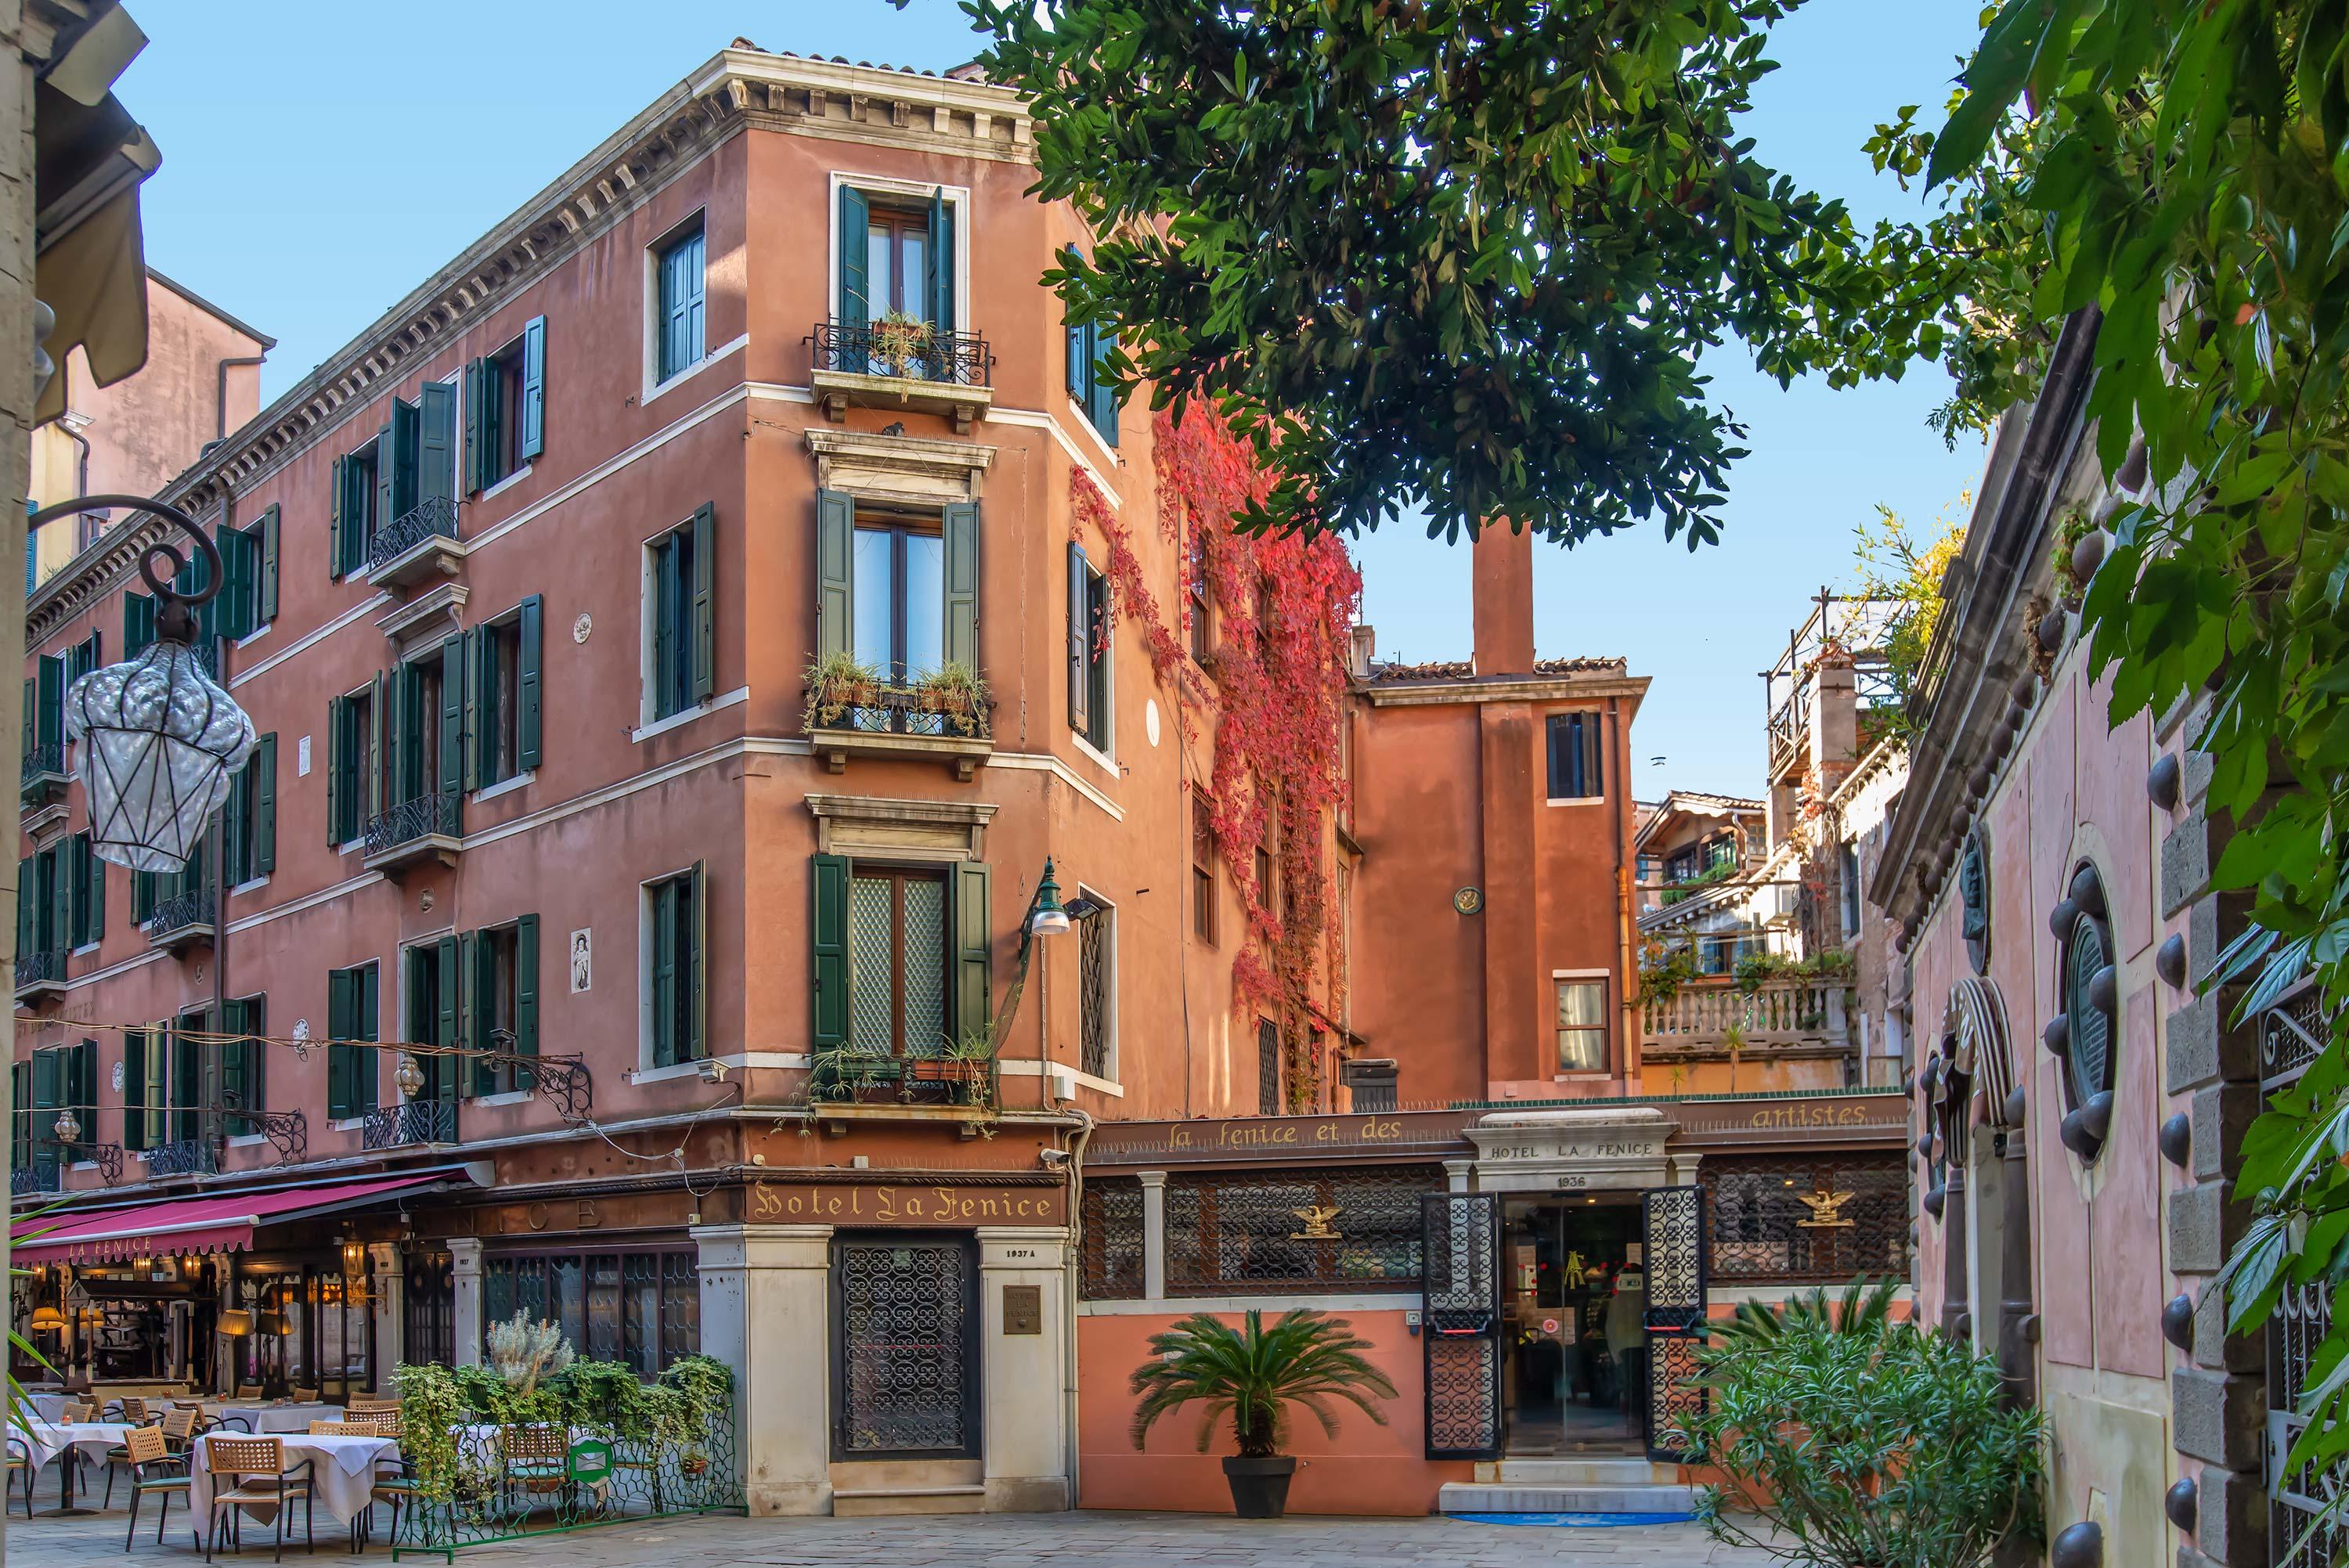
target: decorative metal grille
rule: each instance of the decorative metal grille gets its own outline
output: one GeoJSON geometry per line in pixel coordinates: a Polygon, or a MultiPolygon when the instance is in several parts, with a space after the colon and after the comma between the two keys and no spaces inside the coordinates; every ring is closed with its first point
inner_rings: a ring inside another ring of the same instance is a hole
{"type": "Polygon", "coordinates": [[[1423,1326],[1426,1450],[1428,1458],[1497,1458],[1501,1446],[1499,1200],[1496,1194],[1435,1191],[1422,1196],[1421,1213],[1425,1274],[1423,1326]]]}
{"type": "Polygon", "coordinates": [[[14,984],[19,991],[36,984],[61,982],[66,978],[67,955],[64,948],[26,954],[16,960],[14,984]]]}
{"type": "Polygon", "coordinates": [[[377,531],[367,547],[367,564],[370,571],[381,568],[435,535],[453,540],[459,537],[455,501],[447,498],[432,498],[420,502],[386,527],[377,531]]]}
{"type": "Polygon", "coordinates": [[[968,1456],[977,1454],[976,1380],[972,1365],[975,1275],[968,1249],[961,1241],[890,1240],[842,1241],[836,1253],[839,1415],[834,1450],[843,1459],[918,1453],[968,1456]]]}
{"type": "Polygon", "coordinates": [[[1648,1376],[1647,1442],[1651,1452],[1679,1456],[1692,1454],[1695,1445],[1685,1426],[1687,1417],[1703,1411],[1707,1395],[1698,1381],[1701,1370],[1695,1358],[1701,1342],[1696,1336],[1651,1336],[1648,1349],[1648,1376]]]}
{"type": "Polygon", "coordinates": [[[62,740],[42,744],[37,743],[25,749],[22,758],[22,775],[27,793],[47,776],[55,776],[61,779],[65,774],[65,748],[62,740]]]}
{"type": "MultiPolygon", "coordinates": [[[[2287,1474],[2283,1461],[2307,1424],[2296,1408],[2312,1378],[2313,1357],[2330,1328],[2330,1303],[2325,1285],[2287,1285],[2266,1328],[2267,1383],[2266,1472],[2270,1492],[2268,1540],[2271,1568],[2326,1568],[2349,1550],[2349,1515],[2337,1507],[2340,1495],[2349,1485],[2349,1470],[2338,1466],[2322,1473],[2308,1465],[2287,1474]]],[[[2321,987],[2306,981],[2261,1015],[2258,1026],[2261,1054],[2262,1098],[2295,1081],[2317,1057],[2330,1033],[2321,987]]]]}
{"type": "Polygon", "coordinates": [[[46,1161],[28,1165],[15,1166],[10,1171],[10,1191],[12,1196],[20,1197],[37,1193],[61,1191],[63,1171],[57,1162],[46,1161]]]}
{"type": "Polygon", "coordinates": [[[368,820],[364,830],[366,854],[373,855],[427,836],[461,837],[461,792],[433,792],[399,803],[368,820]]]}
{"type": "Polygon", "coordinates": [[[1716,1280],[1748,1282],[1843,1282],[1860,1274],[1901,1276],[1907,1273],[1907,1177],[1899,1157],[1832,1153],[1813,1160],[1795,1156],[1713,1157],[1703,1161],[1700,1178],[1708,1196],[1711,1274],[1716,1280]]]}
{"type": "Polygon", "coordinates": [[[1682,1418],[1687,1411],[1702,1408],[1703,1392],[1697,1384],[1696,1346],[1701,1343],[1709,1307],[1705,1190],[1702,1186],[1651,1189],[1643,1194],[1643,1251],[1647,1295],[1644,1320],[1649,1369],[1648,1448],[1651,1459],[1671,1462],[1692,1458],[1692,1446],[1682,1418]]]}
{"type": "Polygon", "coordinates": [[[1143,1198],[1141,1183],[1133,1178],[1105,1178],[1086,1182],[1081,1205],[1081,1282],[1083,1297],[1094,1300],[1143,1298],[1145,1291],[1143,1198]]]}
{"type": "Polygon", "coordinates": [[[192,1174],[214,1174],[217,1171],[217,1152],[212,1139],[200,1136],[164,1143],[149,1150],[146,1155],[148,1173],[150,1177],[192,1174]]]}
{"type": "Polygon", "coordinates": [[[150,940],[158,940],[199,926],[210,927],[213,923],[214,902],[212,890],[207,887],[191,891],[158,903],[145,923],[145,929],[150,940]]]}
{"type": "Polygon", "coordinates": [[[1179,1176],[1170,1180],[1165,1191],[1166,1289],[1169,1296],[1244,1295],[1273,1289],[1299,1292],[1417,1287],[1423,1276],[1420,1202],[1423,1194],[1442,1191],[1446,1181],[1440,1167],[1414,1166],[1179,1176]],[[1317,1212],[1327,1235],[1309,1235],[1317,1212]]]}
{"type": "Polygon", "coordinates": [[[1109,1076],[1110,965],[1109,961],[1111,913],[1103,910],[1086,916],[1079,923],[1080,942],[1081,1069],[1101,1078],[1109,1076]]]}
{"type": "Polygon", "coordinates": [[[812,346],[814,369],[973,387],[990,386],[994,357],[986,341],[977,334],[944,331],[930,326],[910,340],[893,340],[889,334],[875,335],[874,323],[828,320],[816,324],[807,341],[812,346]]]}
{"type": "Polygon", "coordinates": [[[903,882],[904,915],[905,1055],[911,1057],[938,1057],[944,1054],[946,1040],[944,882],[939,881],[908,879],[903,882]]]}
{"type": "Polygon", "coordinates": [[[892,882],[883,879],[853,878],[850,901],[852,984],[850,1047],[859,1054],[885,1057],[895,1055],[894,946],[892,882]]]}
{"type": "Polygon", "coordinates": [[[418,1144],[457,1142],[457,1101],[435,1098],[411,1100],[367,1112],[362,1129],[362,1149],[370,1150],[418,1144]]]}
{"type": "Polygon", "coordinates": [[[876,683],[863,702],[844,704],[836,711],[820,708],[813,727],[818,729],[987,739],[991,735],[991,704],[977,705],[951,712],[918,686],[876,683]]]}
{"type": "Polygon", "coordinates": [[[2108,945],[2102,922],[2084,913],[2075,921],[2064,954],[2064,999],[2068,1033],[2068,1078],[2075,1108],[2111,1088],[2110,1037],[2113,1023],[2110,1014],[2090,1002],[2091,986],[2097,974],[2108,964],[2108,945]]]}
{"type": "Polygon", "coordinates": [[[1267,1116],[1278,1114],[1280,1109],[1280,1039],[1278,1026],[1271,1019],[1259,1020],[1257,1031],[1258,1113],[1267,1116]]]}

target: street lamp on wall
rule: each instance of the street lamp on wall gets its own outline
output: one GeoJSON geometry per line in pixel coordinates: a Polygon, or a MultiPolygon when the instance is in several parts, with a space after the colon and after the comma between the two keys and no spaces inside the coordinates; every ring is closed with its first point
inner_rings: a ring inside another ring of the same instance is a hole
{"type": "Polygon", "coordinates": [[[130,507],[163,517],[185,530],[206,565],[206,586],[184,595],[171,584],[191,558],[169,540],[159,540],[142,552],[139,570],[156,602],[155,641],[135,657],[85,674],[65,696],[64,739],[83,744],[83,779],[88,797],[92,851],[101,859],[138,871],[165,873],[181,870],[205,833],[210,817],[228,798],[232,776],[247,759],[258,739],[250,717],[202,669],[193,646],[196,607],[216,596],[224,580],[220,551],[197,522],[174,506],[137,497],[109,494],[80,497],[31,514],[27,531],[55,519],[92,511],[130,507]]]}
{"type": "Polygon", "coordinates": [[[1032,903],[1026,929],[1029,935],[1040,937],[1064,934],[1070,927],[1070,917],[1061,902],[1051,860],[1048,857],[1032,903]]]}

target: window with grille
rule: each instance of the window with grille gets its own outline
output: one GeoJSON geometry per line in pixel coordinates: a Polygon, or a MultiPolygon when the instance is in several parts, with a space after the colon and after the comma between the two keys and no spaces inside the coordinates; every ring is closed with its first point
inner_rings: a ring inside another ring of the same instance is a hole
{"type": "Polygon", "coordinates": [[[1260,1115],[1278,1115],[1280,1108],[1280,1038],[1277,1023],[1264,1018],[1257,1026],[1257,1110],[1260,1115]]]}
{"type": "Polygon", "coordinates": [[[833,1264],[836,1397],[835,1459],[849,1460],[898,1456],[976,1457],[980,1449],[975,1359],[979,1342],[975,1261],[966,1239],[843,1238],[835,1243],[833,1264]]]}
{"type": "Polygon", "coordinates": [[[1906,1173],[1898,1155],[1837,1154],[1810,1160],[1798,1156],[1708,1156],[1699,1174],[1707,1191],[1712,1275],[1716,1282],[1847,1281],[1857,1275],[1905,1274],[1908,1266],[1906,1173]]]}
{"type": "Polygon", "coordinates": [[[1216,900],[1211,807],[1205,793],[1194,790],[1191,803],[1192,882],[1193,927],[1195,935],[1212,945],[1216,940],[1216,900]]]}
{"type": "Polygon", "coordinates": [[[1340,1169],[1171,1177],[1164,1193],[1166,1289],[1170,1296],[1241,1295],[1269,1290],[1299,1292],[1416,1288],[1422,1280],[1421,1197],[1445,1190],[1444,1172],[1437,1165],[1340,1169]]]}
{"type": "Polygon", "coordinates": [[[1137,1178],[1104,1178],[1086,1182],[1081,1204],[1081,1287],[1085,1299],[1140,1299],[1144,1294],[1143,1195],[1137,1178]]]}
{"type": "Polygon", "coordinates": [[[947,1037],[947,957],[945,879],[936,872],[859,865],[854,869],[850,886],[851,1000],[850,1048],[862,1056],[935,1057],[942,1056],[947,1037]]]}
{"type": "Polygon", "coordinates": [[[534,1321],[555,1322],[581,1357],[625,1362],[641,1377],[651,1377],[681,1357],[699,1351],[698,1254],[686,1249],[643,1249],[624,1253],[556,1253],[493,1256],[482,1260],[483,1348],[489,1328],[523,1312],[534,1321]]]}
{"type": "Polygon", "coordinates": [[[1116,1076],[1114,987],[1114,907],[1102,904],[1078,923],[1079,939],[1081,1029],[1081,1070],[1096,1078],[1114,1081],[1116,1076]]]}

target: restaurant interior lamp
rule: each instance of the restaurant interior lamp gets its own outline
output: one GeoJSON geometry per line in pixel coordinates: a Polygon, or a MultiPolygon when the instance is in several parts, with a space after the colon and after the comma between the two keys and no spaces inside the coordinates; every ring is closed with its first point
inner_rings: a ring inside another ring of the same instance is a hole
{"type": "Polygon", "coordinates": [[[256,1322],[257,1330],[263,1334],[282,1336],[288,1333],[288,1315],[281,1310],[269,1310],[259,1313],[256,1322]]]}
{"type": "Polygon", "coordinates": [[[140,572],[155,598],[154,641],[132,658],[89,672],[75,682],[64,699],[64,740],[82,745],[82,776],[88,791],[92,851],[100,859],[142,872],[178,872],[202,841],[210,817],[227,799],[233,775],[243,767],[258,740],[252,720],[204,669],[195,648],[195,608],[215,596],[224,577],[219,549],[196,522],[176,508],[132,496],[103,495],[78,498],[28,517],[27,531],[54,517],[126,506],[155,513],[179,524],[195,542],[204,586],[182,592],[174,585],[191,562],[171,540],[158,540],[141,554],[140,572]]]}
{"type": "Polygon", "coordinates": [[[52,1305],[44,1305],[35,1309],[30,1315],[28,1325],[31,1329],[36,1331],[60,1331],[67,1326],[67,1319],[62,1311],[52,1305]]]}
{"type": "Polygon", "coordinates": [[[1061,902],[1051,860],[1048,857],[1035,897],[1029,925],[1030,933],[1036,937],[1064,934],[1070,927],[1070,919],[1061,902]]]}
{"type": "Polygon", "coordinates": [[[65,1144],[75,1144],[79,1141],[82,1129],[76,1112],[69,1107],[61,1111],[54,1124],[54,1131],[58,1141],[65,1144]]]}
{"type": "Polygon", "coordinates": [[[219,1314],[216,1325],[217,1333],[238,1338],[250,1335],[254,1329],[254,1315],[250,1309],[233,1308],[224,1310],[219,1314]]]}
{"type": "Polygon", "coordinates": [[[413,1099],[424,1088],[425,1077],[420,1065],[413,1053],[401,1053],[394,1075],[395,1085],[404,1099],[413,1099]]]}

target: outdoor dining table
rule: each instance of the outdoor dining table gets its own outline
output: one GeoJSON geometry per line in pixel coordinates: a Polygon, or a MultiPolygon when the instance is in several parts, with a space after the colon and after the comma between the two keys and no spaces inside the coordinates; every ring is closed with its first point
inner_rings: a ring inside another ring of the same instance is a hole
{"type": "Polygon", "coordinates": [[[61,1392],[56,1393],[31,1393],[26,1397],[37,1416],[43,1420],[55,1423],[63,1419],[67,1404],[72,1397],[61,1392]]]}
{"type": "Polygon", "coordinates": [[[345,1406],[320,1402],[284,1403],[253,1400],[208,1402],[202,1407],[205,1416],[215,1418],[235,1416],[246,1423],[254,1435],[305,1433],[312,1420],[338,1420],[344,1418],[345,1406]]]}
{"type": "MultiPolygon", "coordinates": [[[[8,1429],[10,1438],[25,1443],[31,1454],[31,1469],[34,1472],[71,1448],[97,1449],[101,1457],[107,1450],[122,1443],[131,1425],[121,1422],[84,1422],[66,1424],[37,1419],[28,1426],[12,1421],[8,1429]]],[[[60,1503],[56,1514],[67,1517],[84,1516],[99,1511],[75,1506],[74,1465],[69,1460],[60,1462],[60,1503]]]]}
{"type": "MultiPolygon", "coordinates": [[[[278,1432],[288,1469],[310,1461],[316,1503],[339,1522],[348,1523],[369,1506],[378,1461],[399,1457],[398,1440],[381,1437],[278,1432]]],[[[191,1514],[209,1531],[214,1482],[209,1465],[209,1445],[217,1437],[242,1439],[243,1433],[207,1432],[193,1443],[189,1469],[191,1514]]],[[[264,1519],[271,1505],[247,1506],[256,1519],[264,1519]]]]}

